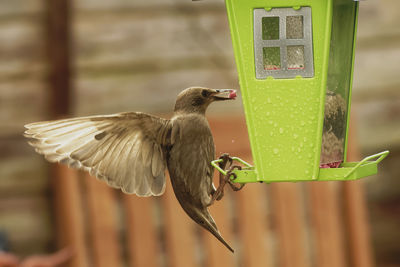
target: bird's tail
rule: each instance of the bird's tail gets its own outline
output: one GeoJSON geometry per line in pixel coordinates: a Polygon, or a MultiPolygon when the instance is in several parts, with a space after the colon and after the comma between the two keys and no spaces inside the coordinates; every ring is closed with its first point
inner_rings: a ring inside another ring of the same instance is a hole
{"type": "Polygon", "coordinates": [[[221,235],[216,225],[207,208],[204,208],[204,211],[200,213],[202,214],[199,216],[203,217],[203,221],[204,223],[200,225],[202,226],[206,229],[212,234],[223,244],[233,253],[234,253],[234,251],[232,247],[227,243],[221,235]]]}

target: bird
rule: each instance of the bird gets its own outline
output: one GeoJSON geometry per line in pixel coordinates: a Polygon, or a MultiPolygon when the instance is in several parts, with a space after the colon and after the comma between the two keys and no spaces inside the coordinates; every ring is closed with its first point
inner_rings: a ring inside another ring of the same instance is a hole
{"type": "Polygon", "coordinates": [[[111,187],[119,189],[128,194],[135,194],[142,197],[163,195],[166,185],[165,170],[168,169],[169,174],[174,193],[179,203],[187,215],[194,221],[213,235],[233,253],[233,248],[225,241],[207,208],[213,203],[212,196],[216,191],[213,181],[213,168],[210,163],[215,157],[215,147],[213,137],[206,116],[206,111],[211,103],[235,99],[237,95],[235,89],[214,89],[203,87],[189,87],[178,94],[172,117],[167,119],[141,112],[125,112],[108,115],[98,115],[32,123],[25,125],[24,136],[28,138],[28,143],[32,146],[49,161],[68,165],[70,167],[87,171],[92,175],[105,182],[111,187]]]}

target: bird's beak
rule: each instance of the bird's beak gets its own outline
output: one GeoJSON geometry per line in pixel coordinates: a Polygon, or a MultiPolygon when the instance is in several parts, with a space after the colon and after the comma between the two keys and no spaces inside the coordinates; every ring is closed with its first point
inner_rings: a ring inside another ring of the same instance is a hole
{"type": "Polygon", "coordinates": [[[216,89],[212,96],[215,101],[228,100],[233,100],[236,98],[237,94],[236,95],[236,90],[230,89],[216,89]]]}

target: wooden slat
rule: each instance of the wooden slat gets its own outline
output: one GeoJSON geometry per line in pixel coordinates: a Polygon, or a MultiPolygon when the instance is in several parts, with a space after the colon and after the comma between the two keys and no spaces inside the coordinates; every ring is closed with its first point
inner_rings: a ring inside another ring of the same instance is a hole
{"type": "Polygon", "coordinates": [[[300,187],[298,184],[290,183],[274,183],[276,184],[271,184],[272,202],[277,232],[279,251],[279,258],[278,262],[280,267],[309,267],[310,265],[306,252],[305,227],[305,223],[303,219],[303,208],[301,204],[300,187]]]}
{"type": "MultiPolygon", "coordinates": [[[[343,183],[343,193],[345,204],[344,206],[350,254],[351,266],[358,267],[370,267],[375,266],[374,261],[370,232],[370,228],[366,200],[363,185],[363,180],[351,181],[343,183]]],[[[350,125],[347,157],[348,161],[356,161],[360,159],[360,154],[357,142],[354,118],[352,118],[352,124],[350,125]]]]}
{"type": "Polygon", "coordinates": [[[73,253],[73,258],[68,262],[68,266],[73,267],[89,267],[88,252],[86,245],[83,214],[82,207],[82,201],[79,188],[77,171],[71,169],[63,165],[53,165],[52,170],[52,177],[55,206],[55,211],[57,227],[57,235],[60,247],[69,247],[73,253]]]}
{"type": "MultiPolygon", "coordinates": [[[[266,199],[263,185],[250,184],[246,186],[242,191],[233,193],[236,205],[235,212],[238,220],[239,240],[236,257],[240,252],[240,262],[247,267],[256,267],[261,266],[265,267],[272,266],[271,253],[269,253],[266,240],[268,233],[268,223],[266,219],[265,203],[261,202],[266,199]]],[[[235,116],[228,119],[226,117],[216,118],[210,118],[210,125],[213,131],[217,148],[217,157],[222,153],[228,152],[233,156],[238,156],[251,163],[251,153],[246,124],[244,117],[235,116]]],[[[232,201],[232,199],[226,199],[222,201],[232,201]]],[[[227,185],[226,191],[231,191],[227,185]]],[[[211,214],[217,214],[215,211],[211,214]]]]}
{"type": "Polygon", "coordinates": [[[161,7],[156,9],[152,8],[142,10],[135,8],[121,12],[116,12],[111,10],[86,12],[77,12],[74,28],[76,32],[76,61],[78,68],[89,68],[93,70],[105,67],[113,67],[117,69],[123,62],[142,62],[143,70],[138,69],[138,71],[149,71],[148,66],[154,66],[153,73],[164,69],[166,63],[173,69],[180,66],[179,62],[183,59],[187,68],[212,67],[216,65],[208,63],[204,59],[214,58],[222,62],[222,68],[233,68],[233,58],[230,53],[231,51],[223,48],[231,46],[225,8],[221,8],[216,12],[199,12],[193,16],[184,11],[174,13],[164,12],[161,7]],[[200,46],[196,49],[191,49],[203,41],[201,37],[210,39],[207,46],[200,46]],[[190,25],[196,23],[200,20],[207,20],[207,24],[194,28],[190,25]],[[121,37],[118,38],[106,38],[111,32],[121,37]],[[214,34],[209,34],[208,29],[212,29],[212,25],[219,25],[219,27],[213,27],[214,34]],[[188,59],[197,59],[196,63],[190,63],[188,59]],[[112,53],[117,48],[120,53],[112,53]],[[158,29],[157,34],[154,34],[154,29],[158,29]],[[135,49],[130,48],[133,42],[135,49]],[[193,38],[186,38],[182,36],[190,36],[193,38]],[[89,49],[96,46],[96,50],[89,49]],[[107,14],[107,19],[103,16],[107,14]]]}
{"type": "Polygon", "coordinates": [[[71,62],[70,53],[71,49],[70,12],[72,1],[66,0],[46,0],[46,4],[47,8],[46,13],[47,40],[46,49],[48,57],[49,67],[49,81],[51,89],[51,96],[50,107],[53,117],[65,116],[70,112],[71,78],[71,62]]]}
{"type": "Polygon", "coordinates": [[[195,247],[196,245],[194,227],[199,227],[186,215],[176,199],[168,176],[167,179],[167,186],[166,191],[162,198],[162,204],[165,223],[164,222],[165,247],[167,256],[168,266],[175,267],[185,267],[189,266],[194,267],[199,266],[195,256],[195,247]]]}
{"type": "MultiPolygon", "coordinates": [[[[25,80],[18,78],[17,80],[8,82],[1,82],[2,78],[0,76],[0,97],[1,101],[0,108],[0,119],[2,123],[0,130],[0,137],[4,140],[13,136],[23,137],[20,135],[24,130],[23,125],[35,121],[48,119],[49,112],[46,101],[49,93],[47,86],[43,81],[39,81],[36,79],[31,79],[25,80]],[[25,107],[22,110],[21,107],[25,107]]],[[[1,149],[1,152],[0,153],[5,151],[1,149]]],[[[10,150],[14,153],[16,151],[10,150]]]]}
{"type": "MultiPolygon", "coordinates": [[[[185,11],[189,12],[193,12],[199,9],[204,11],[204,8],[210,8],[214,7],[219,9],[218,10],[224,9],[223,2],[219,0],[214,2],[203,2],[194,4],[190,2],[185,2],[163,1],[158,0],[136,1],[128,1],[120,0],[116,1],[100,0],[86,0],[82,1],[76,3],[77,8],[85,10],[103,10],[120,11],[121,13],[127,10],[136,9],[142,10],[140,9],[144,7],[156,9],[167,9],[169,12],[171,9],[175,9],[171,12],[176,12],[176,9],[181,10],[186,7],[185,11]]],[[[153,12],[160,12],[157,10],[153,12]]]]}
{"type": "Polygon", "coordinates": [[[114,189],[106,185],[106,183],[100,181],[85,172],[85,179],[87,191],[87,200],[89,219],[90,224],[88,228],[91,236],[93,251],[93,258],[94,266],[99,267],[116,267],[121,266],[121,258],[120,245],[118,235],[117,208],[114,189]]]}
{"type": "Polygon", "coordinates": [[[5,3],[3,2],[2,8],[0,12],[0,16],[14,16],[31,14],[35,14],[41,12],[43,8],[43,1],[41,0],[33,0],[28,3],[27,3],[23,0],[16,0],[9,2],[5,3]]]}
{"type": "Polygon", "coordinates": [[[313,249],[315,258],[316,266],[321,267],[342,267],[347,266],[346,261],[345,249],[346,249],[343,238],[344,234],[344,226],[342,222],[340,201],[337,188],[337,182],[311,182],[307,184],[309,192],[309,206],[313,232],[314,244],[313,249]]]}
{"type": "Polygon", "coordinates": [[[156,226],[153,219],[155,200],[153,197],[147,198],[142,198],[132,195],[123,194],[123,199],[126,215],[128,254],[130,262],[129,266],[134,267],[146,266],[147,267],[154,267],[159,266],[160,260],[159,262],[160,249],[156,226]]]}
{"type": "Polygon", "coordinates": [[[6,154],[5,156],[3,158],[0,154],[0,198],[3,198],[7,196],[17,196],[24,197],[28,196],[41,195],[48,191],[49,183],[47,166],[41,157],[37,155],[31,155],[34,153],[33,149],[29,146],[30,151],[24,151],[24,148],[16,153],[25,153],[28,155],[23,157],[16,156],[18,157],[13,156],[10,150],[12,151],[14,145],[15,149],[26,146],[25,140],[16,142],[11,139],[2,139],[0,142],[0,150],[6,154]],[[7,143],[8,140],[8,145],[1,145],[7,143]],[[10,156],[6,155],[10,153],[10,156]]]}
{"type": "MultiPolygon", "coordinates": [[[[237,259],[238,254],[234,254],[229,250],[218,240],[209,232],[202,229],[202,233],[204,242],[204,247],[206,258],[205,263],[207,267],[234,266],[235,262],[235,255],[237,259]]],[[[236,250],[233,237],[233,223],[230,219],[231,217],[229,213],[227,201],[232,201],[229,197],[225,196],[222,200],[215,203],[209,208],[209,210],[216,223],[219,230],[222,236],[233,249],[236,250]]]]}
{"type": "Polygon", "coordinates": [[[255,184],[248,184],[240,191],[235,194],[237,201],[238,225],[240,233],[241,247],[241,253],[243,266],[250,267],[272,267],[272,254],[268,249],[266,239],[269,234],[267,218],[266,214],[265,203],[261,203],[266,199],[265,194],[266,192],[263,187],[267,185],[255,184]]]}
{"type": "MultiPolygon", "coordinates": [[[[249,159],[250,163],[251,153],[250,146],[246,123],[244,117],[236,115],[228,117],[224,116],[222,117],[211,117],[209,121],[215,141],[216,147],[216,157],[218,157],[223,153],[228,153],[232,156],[238,156],[244,159],[249,159]]],[[[223,107],[226,107],[225,102],[223,107]]]]}
{"type": "Polygon", "coordinates": [[[346,222],[349,246],[351,266],[354,267],[370,267],[375,266],[374,261],[373,252],[370,234],[370,227],[368,219],[368,211],[367,211],[365,195],[362,181],[348,181],[343,186],[343,192],[346,205],[345,209],[346,217],[346,222]]]}
{"type": "MultiPolygon", "coordinates": [[[[161,71],[145,73],[138,73],[134,71],[132,66],[125,66],[123,71],[111,66],[110,70],[115,70],[115,72],[106,71],[99,73],[91,72],[90,76],[82,72],[79,78],[76,82],[76,94],[77,100],[74,110],[81,116],[94,113],[103,114],[128,110],[154,113],[154,106],[157,106],[157,111],[171,112],[177,96],[184,88],[197,84],[206,86],[209,85],[218,88],[227,88],[225,80],[221,79],[222,72],[216,70],[212,71],[200,71],[197,69],[183,68],[179,70],[173,70],[167,67],[168,71],[164,72],[161,71]],[[96,105],[89,103],[93,103],[93,99],[96,99],[96,105]],[[136,95],[142,97],[131,97],[136,95]],[[191,77],[190,82],[187,77],[191,77]],[[163,84],[162,89],[159,84],[163,84]]],[[[230,110],[240,109],[240,101],[232,101],[225,103],[219,107],[230,110]]],[[[213,108],[219,108],[215,104],[213,108]]],[[[142,67],[139,63],[138,68],[142,67]]],[[[231,74],[236,73],[232,70],[231,74]]]]}

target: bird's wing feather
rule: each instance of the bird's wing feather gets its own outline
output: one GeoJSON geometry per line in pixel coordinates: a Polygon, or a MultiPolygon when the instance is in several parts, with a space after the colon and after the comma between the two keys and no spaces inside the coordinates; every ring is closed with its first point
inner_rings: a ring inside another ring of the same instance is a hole
{"type": "Polygon", "coordinates": [[[47,160],[66,164],[71,167],[88,171],[94,176],[107,182],[110,186],[122,189],[125,193],[136,194],[140,196],[161,195],[165,189],[165,178],[164,173],[166,165],[164,146],[169,144],[166,138],[171,138],[171,125],[168,120],[142,113],[129,112],[103,116],[93,116],[34,123],[26,125],[25,137],[30,139],[29,143],[34,147],[37,152],[44,155],[47,160]]]}

